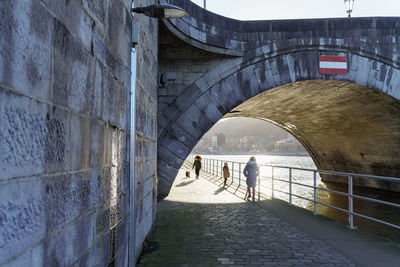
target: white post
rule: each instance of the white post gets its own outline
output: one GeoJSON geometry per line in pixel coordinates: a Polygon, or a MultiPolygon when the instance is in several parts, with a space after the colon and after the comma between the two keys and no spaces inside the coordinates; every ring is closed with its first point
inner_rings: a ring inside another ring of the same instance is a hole
{"type": "Polygon", "coordinates": [[[292,170],[293,169],[289,168],[289,205],[292,205],[292,170]]]}
{"type": "Polygon", "coordinates": [[[354,229],[353,212],[353,176],[349,176],[348,188],[349,200],[349,225],[350,229],[354,229]]]}
{"type": "Polygon", "coordinates": [[[239,163],[239,187],[241,184],[241,178],[242,172],[241,167],[241,163],[239,163]]]}
{"type": "Polygon", "coordinates": [[[234,162],[232,162],[231,173],[231,177],[233,183],[234,180],[234,162]]]}
{"type": "Polygon", "coordinates": [[[316,186],[317,188],[316,181],[316,171],[313,172],[313,173],[314,193],[314,215],[315,215],[319,214],[317,212],[317,191],[316,186]]]}
{"type": "Polygon", "coordinates": [[[271,194],[273,200],[274,198],[274,167],[272,166],[271,181],[271,194]]]}
{"type": "Polygon", "coordinates": [[[260,176],[261,170],[259,170],[258,179],[258,201],[260,201],[260,185],[261,181],[260,178],[261,180],[260,176]]]}
{"type": "Polygon", "coordinates": [[[213,159],[213,167],[212,174],[215,175],[215,159],[213,159]]]}

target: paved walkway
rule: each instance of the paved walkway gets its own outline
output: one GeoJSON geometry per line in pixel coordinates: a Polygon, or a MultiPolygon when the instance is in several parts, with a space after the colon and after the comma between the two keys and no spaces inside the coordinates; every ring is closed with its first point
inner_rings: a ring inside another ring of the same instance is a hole
{"type": "MultiPolygon", "coordinates": [[[[261,205],[261,202],[248,202],[243,200],[244,192],[239,193],[232,185],[228,190],[220,188],[221,181],[202,173],[200,179],[190,178],[185,178],[183,167],[177,177],[168,197],[159,203],[157,217],[154,231],[148,239],[147,244],[138,266],[306,266],[400,266],[400,265],[374,265],[364,264],[358,259],[349,257],[350,253],[339,252],[338,248],[331,245],[328,238],[318,238],[296,226],[285,221],[270,212],[278,206],[261,205]],[[236,190],[236,195],[232,194],[236,190]]],[[[312,218],[322,217],[308,214],[312,218]]],[[[280,212],[288,213],[283,207],[280,212]]],[[[299,220],[305,219],[299,214],[299,220]]],[[[301,223],[308,224],[306,219],[301,223]]],[[[294,214],[299,211],[294,208],[294,214]]]]}

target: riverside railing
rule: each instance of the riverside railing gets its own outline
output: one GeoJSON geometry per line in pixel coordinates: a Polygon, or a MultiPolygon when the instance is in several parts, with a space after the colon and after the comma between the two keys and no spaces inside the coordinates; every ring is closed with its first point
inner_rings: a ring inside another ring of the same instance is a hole
{"type": "MultiPolygon", "coordinates": [[[[273,200],[277,192],[288,196],[288,204],[292,206],[294,197],[313,203],[313,211],[314,215],[318,214],[318,205],[324,206],[348,214],[349,229],[354,229],[354,216],[356,216],[392,227],[400,230],[400,225],[392,223],[363,214],[354,211],[354,199],[361,200],[397,208],[400,208],[400,204],[390,202],[354,194],[354,179],[372,179],[378,181],[383,181],[400,182],[400,178],[370,175],[342,172],[331,171],[312,169],[293,167],[259,164],[260,175],[258,176],[257,189],[258,200],[270,190],[270,196],[273,200]],[[317,186],[317,174],[334,175],[347,178],[347,192],[338,191],[320,187],[317,186]],[[343,196],[348,198],[348,205],[347,209],[339,207],[319,201],[317,196],[319,191],[322,191],[343,196]],[[312,174],[312,183],[308,184],[293,180],[293,171],[307,172],[312,174]],[[293,186],[299,186],[312,189],[312,199],[300,194],[293,192],[293,186]],[[287,178],[282,177],[282,170],[287,170],[287,178]],[[282,183],[287,185],[285,191],[282,189],[282,183]],[[270,189],[265,192],[260,189],[270,189]],[[276,184],[281,183],[279,187],[276,184]]],[[[231,181],[239,186],[246,186],[246,177],[242,174],[246,163],[206,158],[202,158],[202,170],[222,178],[222,168],[224,163],[228,163],[231,176],[231,181]]],[[[189,155],[188,159],[193,163],[194,155],[189,155]]]]}

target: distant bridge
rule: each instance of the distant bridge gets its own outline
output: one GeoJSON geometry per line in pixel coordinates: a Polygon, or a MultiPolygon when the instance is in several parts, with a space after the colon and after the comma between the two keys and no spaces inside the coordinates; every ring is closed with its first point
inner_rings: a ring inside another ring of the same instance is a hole
{"type": "MultiPolygon", "coordinates": [[[[160,83],[158,93],[158,193],[160,198],[167,195],[175,177],[184,160],[203,135],[221,118],[240,116],[257,118],[271,122],[286,130],[302,143],[319,169],[400,177],[400,17],[341,18],[261,21],[240,21],[219,16],[197,6],[189,1],[179,0],[164,1],[183,7],[190,14],[180,19],[164,20],[159,27],[159,61],[160,83]],[[320,74],[320,56],[340,56],[345,58],[345,74],[320,74]]],[[[371,183],[356,181],[357,185],[400,191],[400,183],[381,182],[371,183]]],[[[343,182],[334,177],[324,176],[324,181],[343,182]]]]}

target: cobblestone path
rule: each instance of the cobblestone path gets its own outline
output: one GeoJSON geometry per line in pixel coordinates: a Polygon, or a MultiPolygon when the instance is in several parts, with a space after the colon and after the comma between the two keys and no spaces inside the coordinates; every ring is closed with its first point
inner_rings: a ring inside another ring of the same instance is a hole
{"type": "Polygon", "coordinates": [[[139,262],[139,266],[281,266],[355,266],[350,261],[323,242],[314,238],[297,228],[276,217],[269,212],[258,207],[251,202],[246,202],[214,184],[203,178],[198,179],[190,178],[184,178],[184,173],[182,169],[178,175],[169,196],[159,203],[157,218],[155,224],[155,229],[147,241],[147,246],[139,262]]]}

